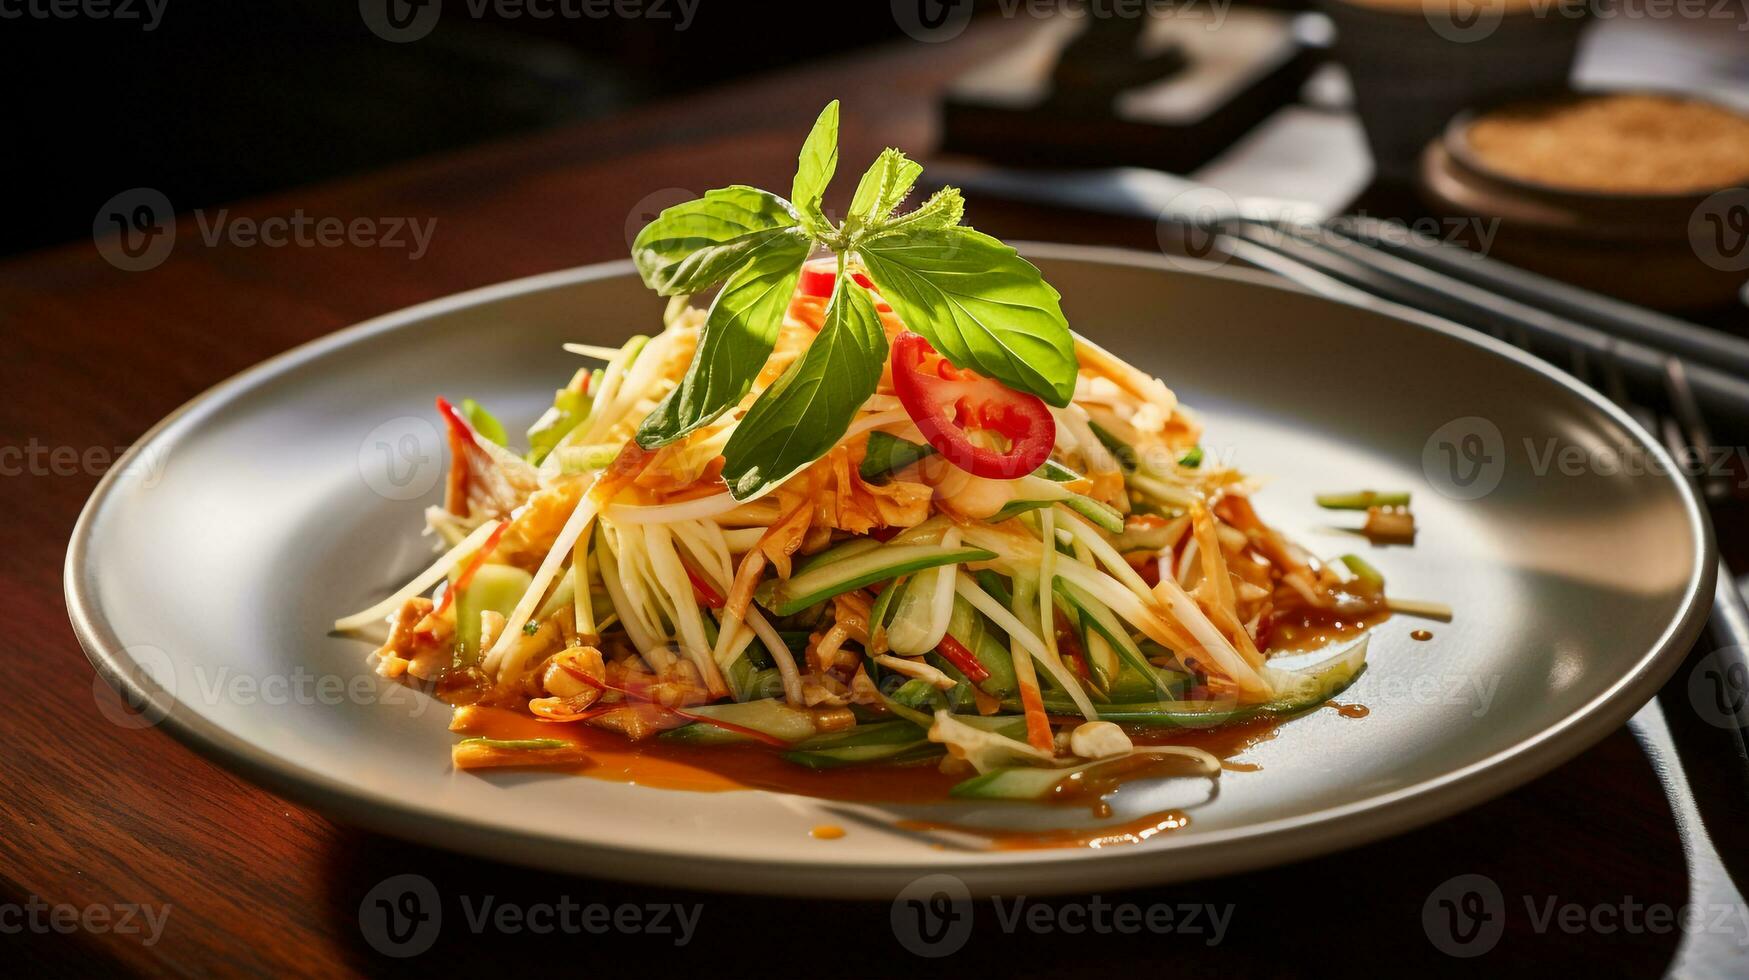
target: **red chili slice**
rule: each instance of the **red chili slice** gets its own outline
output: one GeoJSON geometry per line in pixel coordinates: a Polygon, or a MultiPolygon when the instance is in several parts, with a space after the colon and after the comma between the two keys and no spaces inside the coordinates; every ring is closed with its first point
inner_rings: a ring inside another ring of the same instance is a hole
{"type": "Polygon", "coordinates": [[[950,635],[944,635],[937,647],[937,652],[958,670],[974,683],[980,683],[990,678],[990,673],[981,663],[970,650],[950,635]]]}
{"type": "MultiPolygon", "coordinates": [[[[798,282],[798,291],[805,295],[819,297],[830,297],[835,287],[836,277],[835,263],[812,263],[803,266],[798,282]]],[[[869,278],[861,273],[852,273],[853,281],[866,289],[873,289],[873,283],[869,278]]]]}
{"type": "Polygon", "coordinates": [[[691,584],[698,601],[712,609],[722,609],[726,604],[726,599],[707,581],[686,562],[682,560],[682,566],[691,584]]]}
{"type": "Polygon", "coordinates": [[[1055,422],[1043,400],[952,365],[938,355],[928,340],[916,333],[903,330],[892,344],[892,376],[898,398],[927,441],[950,463],[977,476],[992,479],[1015,479],[1033,472],[1048,459],[1055,443],[1055,422]],[[979,429],[1005,437],[1009,447],[1005,452],[974,443],[968,433],[979,429]]]}

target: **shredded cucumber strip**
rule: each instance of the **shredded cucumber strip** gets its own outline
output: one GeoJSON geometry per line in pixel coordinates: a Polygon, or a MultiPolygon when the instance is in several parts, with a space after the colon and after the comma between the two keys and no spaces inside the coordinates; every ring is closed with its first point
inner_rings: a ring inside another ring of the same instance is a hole
{"type": "MultiPolygon", "coordinates": [[[[956,591],[997,626],[1002,629],[1029,654],[1049,671],[1056,682],[1074,702],[1078,710],[1089,720],[1096,720],[1098,716],[1090,699],[1075,679],[1064,670],[1061,664],[1052,658],[1037,636],[1033,635],[1014,615],[989,596],[964,571],[958,571],[956,582],[956,591]]],[[[1017,673],[1024,658],[1016,656],[1015,661],[1017,673]]]]}

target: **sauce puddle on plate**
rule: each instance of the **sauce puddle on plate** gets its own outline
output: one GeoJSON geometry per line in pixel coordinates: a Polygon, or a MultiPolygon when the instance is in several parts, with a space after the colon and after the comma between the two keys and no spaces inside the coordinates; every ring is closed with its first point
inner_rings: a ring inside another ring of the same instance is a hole
{"type": "MultiPolygon", "coordinates": [[[[701,746],[650,740],[629,743],[621,734],[578,723],[549,723],[505,709],[474,705],[457,708],[450,729],[457,734],[502,739],[559,739],[580,748],[591,761],[571,771],[592,778],[656,788],[706,792],[759,789],[845,802],[900,804],[949,802],[949,790],[966,776],[942,774],[935,760],[909,766],[883,765],[812,770],[784,761],[776,749],[758,744],[701,746]]],[[[952,831],[984,838],[993,850],[1100,847],[1135,844],[1188,825],[1190,817],[1180,810],[1166,810],[1114,824],[1026,830],[905,820],[895,823],[900,829],[952,831]]],[[[1200,748],[1221,760],[1226,772],[1251,772],[1260,768],[1255,763],[1233,762],[1230,758],[1278,736],[1281,720],[1269,717],[1202,730],[1162,729],[1130,733],[1137,746],[1178,745],[1200,748]]],[[[1112,813],[1105,798],[1127,780],[1187,775],[1184,759],[1138,756],[1091,778],[1069,777],[1052,795],[1052,804],[1089,810],[1101,818],[1112,813]]],[[[809,831],[814,839],[831,840],[845,836],[842,826],[822,824],[809,831]]]]}

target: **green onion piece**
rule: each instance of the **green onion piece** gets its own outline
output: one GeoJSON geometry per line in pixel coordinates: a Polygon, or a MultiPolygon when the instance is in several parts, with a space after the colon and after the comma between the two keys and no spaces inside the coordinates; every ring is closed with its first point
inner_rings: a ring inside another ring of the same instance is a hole
{"type": "MultiPolygon", "coordinates": [[[[556,391],[553,405],[527,432],[530,446],[529,461],[537,466],[564,437],[585,421],[592,407],[591,399],[582,392],[569,388],[556,391]]],[[[591,390],[598,390],[600,370],[591,373],[591,390]]]]}
{"type": "Polygon", "coordinates": [[[1357,578],[1377,586],[1383,586],[1384,579],[1381,573],[1373,566],[1357,555],[1351,554],[1340,555],[1340,560],[1357,578]]]}
{"type": "Polygon", "coordinates": [[[1198,444],[1189,450],[1177,461],[1179,466],[1193,469],[1199,467],[1204,457],[1204,449],[1198,444]]]}
{"type": "Polygon", "coordinates": [[[548,751],[566,748],[570,744],[562,740],[542,738],[507,740],[484,737],[469,737],[461,740],[460,745],[478,745],[484,747],[505,750],[533,750],[548,751]]]}
{"type": "Polygon", "coordinates": [[[502,424],[482,406],[471,398],[463,399],[461,408],[462,414],[478,433],[494,443],[502,446],[507,444],[507,434],[502,424]]]}
{"type": "Polygon", "coordinates": [[[1137,467],[1137,455],[1135,449],[1097,423],[1089,420],[1088,425],[1098,440],[1116,459],[1122,469],[1126,472],[1133,472],[1137,467]]]}
{"type": "Polygon", "coordinates": [[[1367,490],[1357,492],[1326,494],[1317,495],[1315,499],[1319,506],[1327,509],[1350,510],[1365,510],[1375,506],[1384,507],[1409,506],[1411,497],[1410,492],[1383,492],[1367,490]]]}

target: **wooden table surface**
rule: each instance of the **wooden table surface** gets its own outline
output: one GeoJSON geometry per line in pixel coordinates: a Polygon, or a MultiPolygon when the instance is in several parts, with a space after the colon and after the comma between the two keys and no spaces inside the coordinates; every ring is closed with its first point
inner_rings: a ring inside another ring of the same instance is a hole
{"type": "MultiPolygon", "coordinates": [[[[69,628],[59,578],[70,528],[102,469],[100,458],[212,384],[272,354],[373,315],[487,283],[622,256],[648,195],[675,187],[693,193],[730,181],[787,187],[800,134],[826,98],[844,100],[843,158],[864,161],[888,143],[916,149],[934,145],[933,97],[956,66],[1011,42],[1008,32],[976,29],[949,46],[906,45],[589,124],[232,207],[231,217],[290,215],[435,219],[435,237],[421,259],[392,249],[209,246],[185,223],[169,261],[147,272],[119,272],[85,242],[0,264],[0,318],[7,341],[0,446],[34,447],[35,465],[6,469],[7,560],[0,564],[0,646],[12,680],[0,731],[0,947],[49,974],[118,970],[173,974],[336,973],[471,966],[592,973],[617,966],[818,973],[927,972],[938,962],[1009,976],[1073,976],[1096,968],[1284,976],[1317,967],[1353,972],[1563,966],[1645,976],[1667,968],[1681,938],[1677,933],[1571,935],[1555,925],[1539,931],[1526,905],[1683,905],[1689,893],[1680,839],[1653,769],[1625,728],[1547,776],[1490,804],[1385,842],[1287,867],[1201,883],[1105,896],[1109,902],[1231,905],[1225,935],[1006,934],[987,904],[959,958],[919,960],[895,943],[887,903],[802,902],[662,891],[517,869],[363,833],[287,803],[216,767],[155,729],[111,725],[98,710],[92,672],[69,628]],[[700,904],[697,932],[683,948],[671,936],[472,933],[462,902],[700,904]],[[446,924],[428,953],[411,960],[386,960],[360,934],[360,903],[382,879],[412,871],[432,879],[443,897],[446,924]],[[1436,887],[1459,874],[1486,874],[1508,901],[1505,939],[1482,961],[1449,958],[1429,941],[1422,913],[1436,887]],[[69,924],[89,907],[169,906],[159,937],[69,924]]],[[[1151,226],[973,203],[967,220],[998,235],[1155,247],[1151,226]]],[[[1046,900],[1051,909],[1085,908],[1086,897],[1046,900]]]]}

